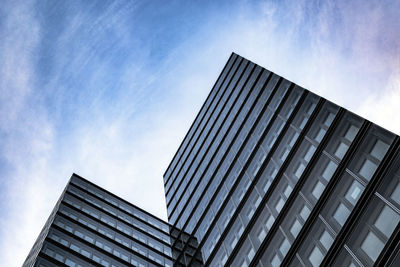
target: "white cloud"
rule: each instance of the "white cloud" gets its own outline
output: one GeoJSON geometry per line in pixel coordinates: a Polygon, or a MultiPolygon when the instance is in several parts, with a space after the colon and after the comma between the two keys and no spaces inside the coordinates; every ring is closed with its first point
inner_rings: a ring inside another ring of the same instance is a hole
{"type": "Polygon", "coordinates": [[[398,65],[393,72],[390,77],[386,85],[382,91],[376,93],[369,96],[368,97],[365,102],[361,103],[356,112],[362,116],[375,123],[382,126],[398,135],[400,134],[400,118],[399,114],[400,92],[400,56],[398,65]]]}

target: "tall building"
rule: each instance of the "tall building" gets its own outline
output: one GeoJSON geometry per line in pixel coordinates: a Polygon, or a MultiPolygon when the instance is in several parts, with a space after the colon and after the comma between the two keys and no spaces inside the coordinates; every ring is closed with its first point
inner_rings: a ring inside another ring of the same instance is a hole
{"type": "Polygon", "coordinates": [[[317,266],[321,265],[348,266],[367,266],[395,261],[399,263],[398,257],[400,206],[400,170],[399,137],[344,109],[235,54],[232,54],[164,175],[169,223],[197,238],[199,243],[196,253],[201,253],[206,266],[317,266]]]}
{"type": "Polygon", "coordinates": [[[232,54],[166,171],[164,178],[169,223],[164,222],[75,175],[71,179],[26,261],[24,266],[51,266],[62,256],[67,267],[66,257],[73,256],[72,260],[103,266],[134,266],[141,263],[145,266],[252,266],[362,266],[383,265],[400,266],[400,140],[398,136],[344,109],[237,55],[232,54]],[[95,227],[105,227],[115,235],[120,235],[130,242],[128,246],[80,221],[81,216],[90,220],[95,227]],[[99,238],[113,249],[118,248],[117,254],[86,240],[83,229],[94,239],[99,238]],[[77,235],[57,224],[61,220],[66,225],[73,225],[82,235],[77,235]],[[71,249],[72,240],[85,248],[86,254],[71,249]],[[146,241],[134,237],[134,228],[145,236],[146,241]],[[114,219],[115,224],[111,225],[102,219],[102,215],[114,219]],[[130,226],[131,233],[118,228],[120,224],[130,226]],[[145,254],[136,249],[138,245],[147,249],[145,254]],[[110,265],[102,265],[102,254],[110,265]],[[69,244],[63,246],[62,235],[69,244]],[[72,212],[76,219],[65,212],[72,212]]]}

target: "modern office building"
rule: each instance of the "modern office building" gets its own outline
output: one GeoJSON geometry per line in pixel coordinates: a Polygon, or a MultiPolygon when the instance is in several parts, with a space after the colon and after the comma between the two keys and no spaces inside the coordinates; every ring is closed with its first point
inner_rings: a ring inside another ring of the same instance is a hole
{"type": "Polygon", "coordinates": [[[233,53],[229,59],[165,173],[164,178],[169,223],[164,222],[75,175],[71,179],[26,261],[24,266],[51,266],[63,260],[67,266],[79,266],[70,264],[66,260],[101,266],[134,266],[141,263],[147,266],[328,266],[362,266],[383,265],[400,266],[400,140],[398,136],[344,109],[233,53]],[[91,240],[84,239],[90,232],[91,240]],[[138,233],[147,239],[141,240],[138,233]],[[103,264],[103,258],[109,265],[103,264]],[[97,245],[97,238],[102,246],[97,245]]]}
{"type": "MultiPolygon", "coordinates": [[[[182,240],[180,245],[171,235],[176,232],[169,224],[97,186],[74,173],[70,180],[23,266],[38,266],[42,267],[59,266],[105,266],[109,267],[122,266],[161,266],[170,267],[174,266],[175,258],[183,252],[179,249],[185,245],[182,240]],[[181,247],[171,247],[173,242],[181,247]]],[[[195,250],[197,244],[195,241],[184,236],[189,249],[195,250]]]]}
{"type": "Polygon", "coordinates": [[[344,109],[235,54],[232,54],[173,159],[164,176],[169,222],[176,227],[196,237],[199,243],[196,253],[201,253],[206,266],[317,266],[321,265],[338,266],[370,266],[374,264],[392,263],[398,267],[400,204],[400,168],[399,137],[344,109]]]}

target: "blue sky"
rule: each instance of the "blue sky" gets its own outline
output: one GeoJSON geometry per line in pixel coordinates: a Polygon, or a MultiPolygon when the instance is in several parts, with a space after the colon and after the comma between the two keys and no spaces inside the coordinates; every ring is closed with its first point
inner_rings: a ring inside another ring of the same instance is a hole
{"type": "Polygon", "coordinates": [[[0,7],[0,252],[3,266],[20,266],[27,254],[71,174],[75,172],[160,217],[166,218],[162,175],[230,54],[235,52],[399,134],[400,130],[399,106],[400,100],[400,3],[393,1],[270,1],[116,1],[6,1],[0,7]]]}

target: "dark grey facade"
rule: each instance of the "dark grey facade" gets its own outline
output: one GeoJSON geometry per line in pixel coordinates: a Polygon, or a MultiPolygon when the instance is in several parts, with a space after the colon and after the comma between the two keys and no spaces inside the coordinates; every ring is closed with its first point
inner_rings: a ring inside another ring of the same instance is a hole
{"type": "Polygon", "coordinates": [[[229,59],[165,173],[164,178],[169,223],[164,222],[76,175],[72,178],[23,266],[80,266],[67,263],[67,258],[84,266],[322,266],[400,266],[400,137],[344,109],[233,53],[229,59]],[[72,240],[78,248],[72,248],[72,240]],[[97,245],[98,238],[102,246],[97,245]]]}
{"type": "Polygon", "coordinates": [[[82,178],[74,173],[70,180],[34,247],[23,266],[110,266],[158,266],[173,267],[173,250],[171,246],[170,225],[82,178]]]}
{"type": "Polygon", "coordinates": [[[288,81],[237,55],[232,54],[164,175],[169,222],[183,231],[190,233],[200,241],[196,253],[201,253],[206,266],[333,266],[367,266],[398,263],[400,206],[400,169],[399,137],[388,131],[288,81]]]}

